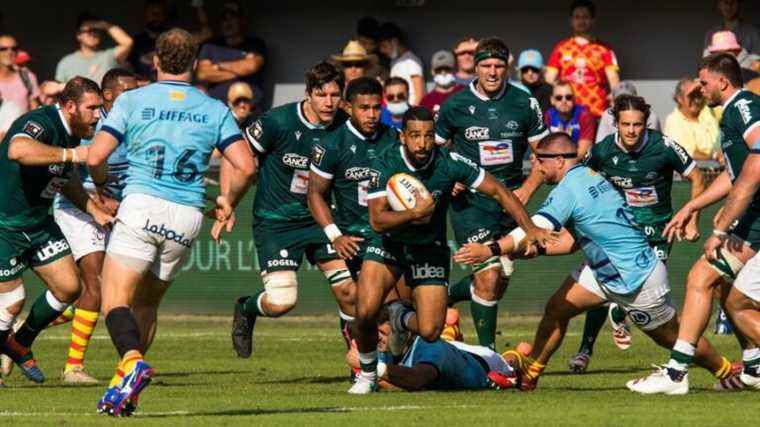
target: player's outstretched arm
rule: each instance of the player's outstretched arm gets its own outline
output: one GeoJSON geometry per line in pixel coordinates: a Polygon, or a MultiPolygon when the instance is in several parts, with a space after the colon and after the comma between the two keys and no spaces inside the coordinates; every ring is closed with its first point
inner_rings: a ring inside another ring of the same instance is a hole
{"type": "Polygon", "coordinates": [[[79,146],[75,148],[61,148],[48,145],[29,137],[19,135],[11,139],[8,149],[8,158],[11,160],[27,166],[42,166],[57,163],[84,163],[88,155],[88,147],[84,146],[79,146]]]}
{"type": "Polygon", "coordinates": [[[93,181],[98,186],[102,186],[107,182],[108,176],[108,171],[107,160],[111,153],[115,150],[119,143],[115,136],[109,132],[103,131],[99,131],[96,135],[93,142],[89,147],[87,155],[87,166],[93,181]]]}
{"type": "Polygon", "coordinates": [[[371,226],[376,233],[385,233],[413,222],[424,221],[432,216],[435,208],[435,203],[431,196],[422,196],[415,194],[416,201],[415,206],[411,209],[396,212],[391,209],[386,197],[376,197],[368,199],[369,218],[371,226]]]}
{"type": "Polygon", "coordinates": [[[667,237],[669,242],[672,242],[674,238],[682,238],[685,234],[685,228],[695,213],[725,198],[731,190],[732,184],[730,177],[726,170],[716,177],[707,189],[702,191],[700,195],[688,201],[673,217],[663,230],[663,234],[667,237]]]}
{"type": "Polygon", "coordinates": [[[431,384],[438,378],[439,374],[438,370],[432,365],[425,363],[420,363],[412,367],[408,367],[396,365],[387,365],[387,370],[382,379],[386,380],[392,385],[408,391],[419,391],[424,389],[431,384]]]}
{"type": "MultiPolygon", "coordinates": [[[[691,199],[695,199],[706,190],[706,184],[702,172],[696,167],[694,167],[691,172],[684,177],[690,182],[691,190],[691,199]]],[[[694,242],[698,240],[700,236],[699,229],[699,217],[700,211],[696,210],[693,214],[688,222],[686,223],[683,236],[687,241],[694,242]]]]}

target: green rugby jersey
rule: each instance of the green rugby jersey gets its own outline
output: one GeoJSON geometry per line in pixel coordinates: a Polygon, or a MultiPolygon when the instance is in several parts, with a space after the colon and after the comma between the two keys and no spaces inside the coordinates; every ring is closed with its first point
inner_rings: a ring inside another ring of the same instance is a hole
{"type": "Polygon", "coordinates": [[[332,192],[335,202],[334,221],[343,233],[356,236],[369,237],[374,234],[369,224],[369,217],[367,205],[367,196],[371,180],[379,177],[370,167],[372,160],[386,147],[399,145],[398,131],[381,123],[373,137],[366,137],[354,127],[349,119],[339,128],[313,147],[310,169],[319,176],[332,181],[332,192]]]}
{"type": "Polygon", "coordinates": [[[477,188],[484,179],[485,171],[472,161],[456,153],[450,153],[447,149],[435,146],[429,160],[424,166],[417,168],[406,158],[405,149],[400,145],[396,148],[388,148],[372,161],[372,169],[378,174],[378,178],[370,181],[368,199],[387,197],[386,186],[389,178],[398,173],[406,173],[415,177],[421,181],[437,203],[430,222],[424,225],[408,225],[385,234],[393,241],[414,245],[427,244],[446,245],[446,217],[453,187],[456,182],[460,182],[472,188],[477,188]]]}
{"type": "Polygon", "coordinates": [[[671,191],[674,171],[686,176],[697,166],[685,149],[658,131],[646,129],[643,143],[636,151],[630,152],[623,148],[617,132],[607,137],[592,147],[586,159],[588,166],[605,176],[620,191],[631,208],[637,222],[641,225],[649,225],[667,222],[672,215],[671,191]]]}
{"type": "MultiPolygon", "coordinates": [[[[733,183],[740,174],[744,163],[751,151],[755,152],[760,154],[760,150],[756,148],[751,150],[744,138],[754,129],[760,125],[760,97],[745,89],[740,89],[724,105],[723,113],[720,125],[720,133],[721,145],[726,161],[726,168],[733,183]]],[[[749,208],[756,212],[760,212],[760,192],[756,192],[749,208]]],[[[754,144],[757,141],[749,141],[754,144]]]]}
{"type": "Polygon", "coordinates": [[[12,139],[17,136],[27,136],[47,145],[64,148],[73,148],[79,145],[80,139],[71,135],[70,129],[57,105],[43,107],[24,114],[14,121],[0,144],[0,218],[0,228],[19,231],[36,229],[50,221],[49,211],[55,196],[68,181],[73,170],[73,165],[65,163],[58,163],[42,166],[25,166],[8,158],[8,150],[12,139]]]}
{"type": "Polygon", "coordinates": [[[259,159],[258,183],[253,208],[254,224],[262,222],[291,223],[312,223],[313,219],[307,205],[306,197],[308,186],[309,162],[313,145],[320,142],[326,135],[339,127],[346,120],[346,114],[339,109],[334,121],[328,126],[314,125],[307,120],[303,111],[303,101],[286,104],[271,110],[244,131],[245,135],[259,159]]]}

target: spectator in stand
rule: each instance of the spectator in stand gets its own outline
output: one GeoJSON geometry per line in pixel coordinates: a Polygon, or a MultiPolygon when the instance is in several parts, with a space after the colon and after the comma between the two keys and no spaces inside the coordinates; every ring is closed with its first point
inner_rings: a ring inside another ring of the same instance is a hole
{"type": "Polygon", "coordinates": [[[369,57],[364,47],[357,40],[350,40],[343,50],[341,55],[332,55],[332,58],[343,72],[346,86],[351,81],[357,78],[365,76],[366,70],[370,62],[369,57]]]}
{"type": "Polygon", "coordinates": [[[544,121],[550,132],[563,132],[569,135],[572,141],[577,143],[578,157],[583,158],[593,144],[596,131],[596,120],[586,107],[577,103],[572,85],[568,82],[562,81],[558,81],[553,85],[551,99],[551,106],[544,114],[544,121]]]}
{"type": "Polygon", "coordinates": [[[721,24],[710,29],[706,32],[704,42],[704,56],[708,55],[708,48],[713,42],[713,37],[715,33],[722,31],[732,31],[738,40],[738,44],[745,48],[748,52],[753,53],[760,54],[760,32],[757,27],[745,22],[741,19],[740,0],[717,0],[716,5],[722,20],[721,24]]]}
{"type": "Polygon", "coordinates": [[[253,124],[262,111],[253,104],[253,90],[246,82],[236,82],[230,86],[227,96],[227,104],[240,128],[244,129],[253,124]]]}
{"type": "Polygon", "coordinates": [[[520,77],[520,83],[529,90],[532,96],[538,100],[542,111],[547,111],[551,106],[552,85],[546,83],[543,76],[544,68],[544,64],[542,54],[537,50],[532,49],[521,52],[518,58],[517,66],[520,77]]]}
{"type": "Polygon", "coordinates": [[[739,44],[735,34],[730,31],[715,32],[712,38],[712,42],[707,49],[707,54],[720,53],[727,53],[735,56],[741,68],[743,82],[747,82],[760,76],[760,55],[750,53],[739,44]]]}
{"type": "Polygon", "coordinates": [[[225,102],[230,85],[238,81],[243,81],[249,84],[254,92],[254,105],[263,105],[262,72],[266,60],[267,52],[266,46],[263,40],[259,38],[245,35],[245,24],[246,20],[241,5],[236,1],[225,1],[222,8],[221,29],[221,36],[211,40],[200,48],[196,78],[207,86],[209,95],[225,102]]]}
{"type": "Polygon", "coordinates": [[[21,107],[12,101],[8,100],[2,98],[2,93],[0,93],[0,140],[2,140],[13,122],[24,113],[21,107]]]}
{"type": "Polygon", "coordinates": [[[379,51],[391,59],[390,77],[399,77],[405,80],[409,87],[409,96],[408,100],[410,105],[415,106],[419,104],[425,94],[425,86],[422,62],[407,46],[400,28],[395,23],[387,22],[380,26],[379,51]]]}
{"type": "Polygon", "coordinates": [[[389,77],[390,63],[390,59],[378,51],[380,29],[380,25],[376,19],[372,17],[363,17],[357,22],[356,35],[357,40],[365,50],[370,59],[367,69],[365,71],[365,76],[375,78],[382,82],[386,81],[389,77]]]}
{"type": "Polygon", "coordinates": [[[572,4],[570,9],[572,36],[556,44],[550,56],[545,75],[546,81],[551,84],[558,79],[568,81],[572,84],[579,103],[584,104],[595,117],[600,117],[608,106],[608,97],[609,89],[615,87],[619,82],[619,69],[616,57],[611,47],[595,38],[592,34],[596,12],[595,4],[589,0],[576,0],[572,4]]]}
{"type": "MultiPolygon", "coordinates": [[[[600,119],[596,134],[595,142],[598,143],[607,136],[614,133],[617,130],[611,108],[605,110],[600,119]]],[[[608,100],[609,104],[614,104],[614,99],[623,94],[635,96],[638,96],[635,85],[630,81],[626,80],[621,82],[616,86],[612,90],[608,100]]],[[[659,118],[654,111],[651,111],[647,120],[647,128],[659,131],[661,127],[659,118]]]]}
{"type": "Polygon", "coordinates": [[[455,59],[453,54],[447,50],[442,50],[437,52],[432,56],[431,63],[431,72],[435,85],[432,91],[425,95],[420,104],[433,112],[436,118],[440,108],[447,98],[465,87],[456,83],[455,73],[455,59]]]}
{"type": "Polygon", "coordinates": [[[81,16],[78,24],[76,38],[78,45],[78,50],[62,58],[57,65],[55,76],[55,80],[64,83],[76,76],[83,76],[96,82],[100,82],[105,73],[111,69],[118,67],[120,62],[125,61],[133,45],[133,40],[122,28],[102,20],[95,19],[87,14],[81,16]],[[106,32],[117,45],[108,49],[99,49],[106,32]]]}
{"type": "Polygon", "coordinates": [[[49,80],[43,82],[40,86],[40,92],[39,101],[42,106],[52,105],[58,102],[58,98],[63,89],[64,85],[59,82],[53,80],[49,80]]]}
{"type": "Polygon", "coordinates": [[[24,113],[39,106],[38,98],[40,94],[36,75],[26,68],[17,66],[17,61],[18,45],[15,39],[9,35],[0,35],[0,93],[5,100],[11,102],[20,108],[23,114],[24,113]]]}
{"type": "Polygon", "coordinates": [[[478,44],[478,40],[471,36],[466,36],[455,43],[453,50],[456,58],[457,65],[456,78],[456,83],[466,86],[475,79],[476,75],[475,70],[475,63],[474,56],[476,48],[478,44]]]}
{"type": "Polygon", "coordinates": [[[664,128],[664,134],[678,143],[696,160],[711,160],[718,159],[720,151],[719,126],[719,120],[708,106],[701,92],[699,82],[690,77],[680,79],[676,86],[674,97],[677,106],[666,118],[664,128]]]}
{"type": "Polygon", "coordinates": [[[402,128],[403,116],[410,107],[409,102],[409,85],[405,79],[398,77],[391,77],[386,83],[384,90],[384,99],[385,105],[382,109],[380,119],[381,123],[399,130],[402,128]]]}

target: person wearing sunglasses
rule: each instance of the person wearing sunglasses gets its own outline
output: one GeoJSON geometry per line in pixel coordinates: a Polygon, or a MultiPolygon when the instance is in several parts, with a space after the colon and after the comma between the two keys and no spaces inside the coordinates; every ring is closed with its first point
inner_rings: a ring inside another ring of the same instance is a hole
{"type": "Polygon", "coordinates": [[[386,83],[384,89],[384,97],[385,105],[382,110],[380,119],[381,123],[399,130],[401,129],[404,115],[410,107],[409,100],[409,85],[403,78],[397,77],[391,77],[386,83]]]}
{"type": "Polygon", "coordinates": [[[577,144],[579,156],[582,158],[593,144],[596,128],[596,121],[585,106],[576,103],[575,97],[575,93],[572,86],[569,82],[559,81],[553,85],[551,99],[551,106],[544,114],[544,122],[551,132],[564,132],[568,134],[573,142],[577,144]]]}
{"type": "Polygon", "coordinates": [[[11,102],[19,107],[22,113],[26,112],[39,106],[38,98],[40,95],[40,91],[36,75],[25,67],[20,67],[16,64],[18,57],[19,48],[16,39],[9,35],[0,35],[0,92],[5,100],[11,102]]]}

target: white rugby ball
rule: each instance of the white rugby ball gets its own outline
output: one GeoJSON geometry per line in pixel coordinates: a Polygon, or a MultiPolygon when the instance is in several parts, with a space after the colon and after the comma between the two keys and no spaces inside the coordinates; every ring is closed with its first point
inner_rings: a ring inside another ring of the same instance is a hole
{"type": "Polygon", "coordinates": [[[423,197],[430,197],[430,193],[421,181],[411,175],[404,173],[397,173],[390,177],[386,187],[387,199],[391,207],[395,211],[402,211],[414,208],[416,204],[415,193],[423,197]]]}

